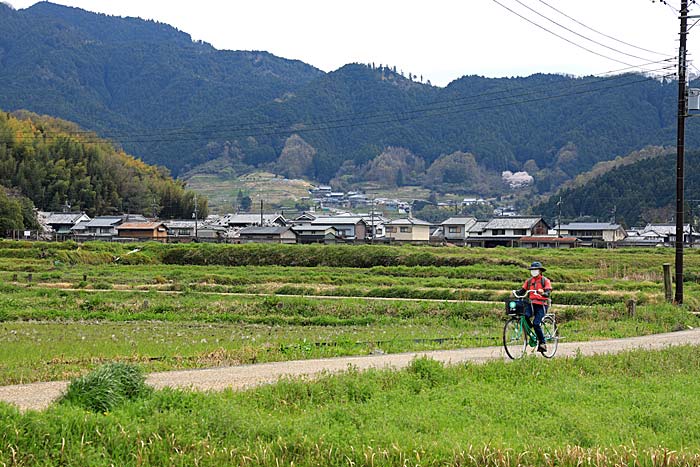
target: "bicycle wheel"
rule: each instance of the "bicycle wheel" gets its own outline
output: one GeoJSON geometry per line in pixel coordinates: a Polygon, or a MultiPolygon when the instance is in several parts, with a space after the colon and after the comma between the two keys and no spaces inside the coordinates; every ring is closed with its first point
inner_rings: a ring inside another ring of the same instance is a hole
{"type": "Polygon", "coordinates": [[[509,358],[514,359],[520,359],[525,353],[527,342],[526,343],[527,336],[522,327],[519,317],[513,317],[505,323],[503,331],[503,343],[505,351],[509,358]]]}
{"type": "Polygon", "coordinates": [[[541,354],[547,358],[552,358],[555,354],[557,350],[559,337],[558,329],[554,315],[546,315],[543,319],[541,326],[545,337],[545,342],[547,347],[547,351],[541,354]]]}

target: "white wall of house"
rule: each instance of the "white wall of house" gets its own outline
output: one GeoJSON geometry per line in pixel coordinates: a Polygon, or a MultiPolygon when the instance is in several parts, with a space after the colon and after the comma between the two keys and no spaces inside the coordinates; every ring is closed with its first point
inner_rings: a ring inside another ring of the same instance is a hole
{"type": "Polygon", "coordinates": [[[386,236],[397,241],[429,241],[430,237],[430,226],[426,225],[388,225],[386,228],[386,236]]]}

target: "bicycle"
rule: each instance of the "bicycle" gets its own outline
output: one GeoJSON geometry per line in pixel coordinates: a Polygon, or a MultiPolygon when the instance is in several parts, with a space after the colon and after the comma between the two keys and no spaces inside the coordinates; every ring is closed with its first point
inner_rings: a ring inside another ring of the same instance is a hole
{"type": "MultiPolygon", "coordinates": [[[[534,328],[525,314],[525,307],[532,305],[527,299],[528,293],[535,292],[530,290],[521,297],[513,290],[514,299],[506,300],[506,312],[510,317],[505,323],[503,331],[503,345],[508,357],[514,360],[524,357],[528,347],[536,348],[538,344],[534,328]]],[[[544,334],[547,351],[541,354],[546,358],[552,358],[557,350],[559,338],[559,332],[554,313],[550,313],[551,306],[548,306],[541,325],[544,334]]]]}

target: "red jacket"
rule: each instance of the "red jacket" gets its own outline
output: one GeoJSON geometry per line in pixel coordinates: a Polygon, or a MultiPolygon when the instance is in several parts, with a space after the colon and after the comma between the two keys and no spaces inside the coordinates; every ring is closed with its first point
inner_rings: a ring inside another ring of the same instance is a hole
{"type": "Polygon", "coordinates": [[[547,305],[549,293],[551,292],[552,288],[551,281],[540,274],[525,281],[522,287],[523,291],[543,289],[545,293],[541,295],[537,293],[530,293],[529,298],[533,304],[543,305],[547,305]]]}

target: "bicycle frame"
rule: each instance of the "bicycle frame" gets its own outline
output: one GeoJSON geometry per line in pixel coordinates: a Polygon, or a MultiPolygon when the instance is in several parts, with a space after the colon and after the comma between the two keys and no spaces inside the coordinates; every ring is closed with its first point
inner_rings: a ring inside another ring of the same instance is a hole
{"type": "MultiPolygon", "coordinates": [[[[510,318],[505,322],[503,333],[503,342],[507,355],[512,359],[517,359],[524,355],[527,348],[533,348],[538,347],[538,340],[532,323],[528,316],[534,316],[533,304],[529,301],[525,303],[525,309],[515,307],[511,304],[507,306],[509,310],[518,310],[513,313],[509,312],[510,318]]],[[[545,358],[552,358],[556,352],[559,338],[556,317],[554,313],[549,312],[549,306],[547,306],[542,322],[547,348],[542,354],[545,358]]],[[[514,291],[513,295],[519,299],[524,299],[526,296],[518,296],[514,291]]]]}
{"type": "Polygon", "coordinates": [[[537,347],[537,337],[533,327],[530,323],[528,319],[525,315],[520,315],[519,324],[518,329],[522,334],[523,330],[528,337],[527,343],[528,341],[528,346],[533,347],[537,347]]]}

